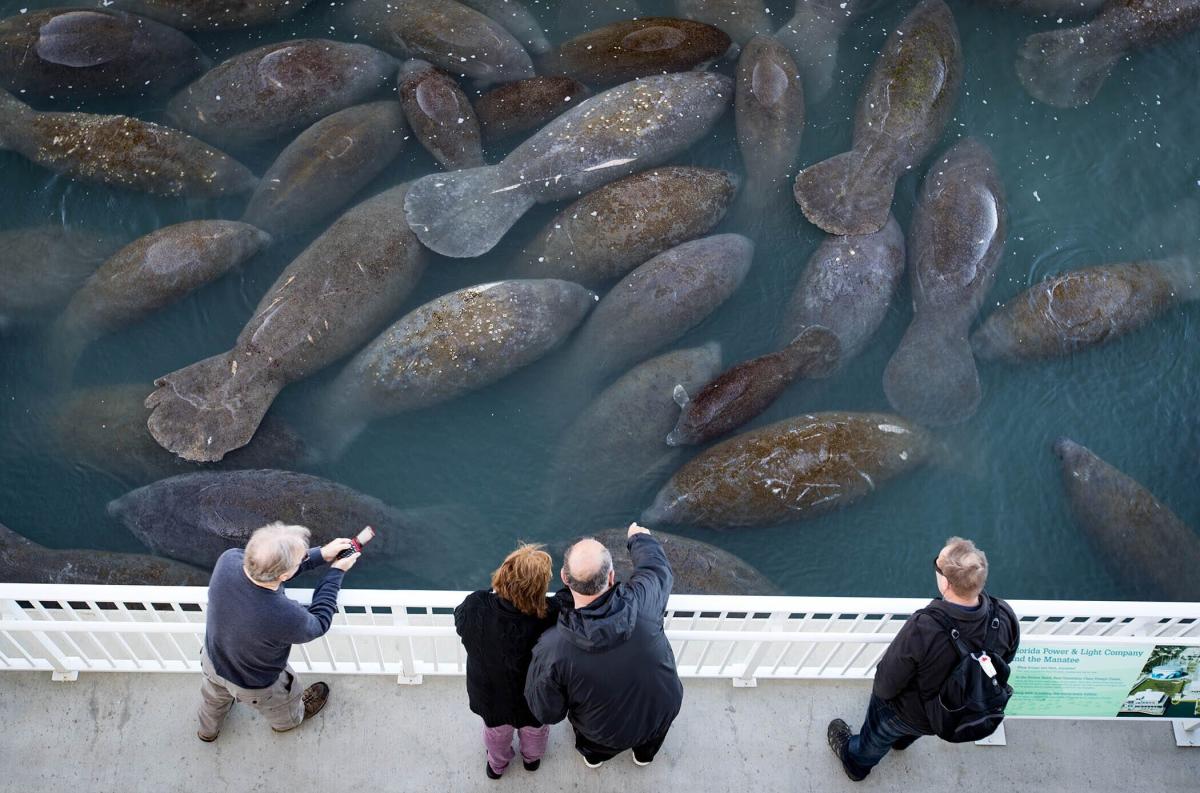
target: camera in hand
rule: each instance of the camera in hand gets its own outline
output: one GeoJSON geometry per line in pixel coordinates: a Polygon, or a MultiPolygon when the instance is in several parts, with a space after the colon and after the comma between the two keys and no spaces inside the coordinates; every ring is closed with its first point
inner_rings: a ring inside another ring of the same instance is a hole
{"type": "Polygon", "coordinates": [[[373,527],[367,526],[353,538],[350,539],[351,547],[339,552],[335,559],[343,559],[355,553],[361,553],[365,545],[376,535],[373,527]]]}

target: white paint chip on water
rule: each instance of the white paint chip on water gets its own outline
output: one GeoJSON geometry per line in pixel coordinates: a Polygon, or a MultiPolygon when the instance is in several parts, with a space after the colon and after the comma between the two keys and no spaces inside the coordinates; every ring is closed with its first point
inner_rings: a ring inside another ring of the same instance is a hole
{"type": "Polygon", "coordinates": [[[1039,192],[1035,190],[1033,193],[1034,198],[1039,202],[1041,202],[1041,199],[1038,193],[1039,192]]]}

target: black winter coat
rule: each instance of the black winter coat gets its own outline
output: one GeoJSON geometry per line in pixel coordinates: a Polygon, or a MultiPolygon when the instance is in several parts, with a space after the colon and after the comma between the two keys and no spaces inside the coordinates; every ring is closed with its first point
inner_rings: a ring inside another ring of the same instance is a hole
{"type": "Polygon", "coordinates": [[[635,571],[628,582],[618,584],[583,609],[563,606],[556,625],[543,634],[534,650],[524,690],[533,714],[544,723],[555,723],[567,716],[577,731],[600,746],[620,751],[642,744],[665,733],[681,708],[683,692],[672,651],[664,632],[663,619],[673,577],[662,546],[651,534],[635,534],[628,544],[635,571]]]}
{"type": "MultiPolygon", "coordinates": [[[[960,659],[946,629],[931,616],[919,614],[909,618],[894,638],[878,664],[873,685],[873,693],[887,702],[903,721],[926,734],[933,734],[923,703],[936,698],[943,684],[960,659]]],[[[973,650],[982,645],[987,625],[986,606],[970,611],[936,598],[926,607],[944,612],[957,626],[964,644],[973,650]]],[[[1011,664],[1019,644],[1019,622],[1010,606],[1003,600],[994,597],[994,615],[1000,619],[995,646],[986,648],[1011,664]]]]}
{"type": "Polygon", "coordinates": [[[542,724],[531,712],[525,700],[523,689],[533,647],[542,633],[554,624],[558,613],[556,602],[550,599],[546,618],[540,618],[522,613],[513,604],[491,591],[484,590],[471,593],[454,611],[455,627],[467,652],[466,676],[470,710],[482,717],[487,727],[510,725],[517,727],[538,726],[542,724]]]}

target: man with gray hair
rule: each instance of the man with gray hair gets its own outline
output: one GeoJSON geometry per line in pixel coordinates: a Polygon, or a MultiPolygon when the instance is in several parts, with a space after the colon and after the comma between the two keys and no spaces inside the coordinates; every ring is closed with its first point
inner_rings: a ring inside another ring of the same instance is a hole
{"type": "Polygon", "coordinates": [[[569,718],[576,734],[576,746],[588,768],[595,768],[624,750],[632,748],[635,765],[646,766],[653,760],[681,706],[683,692],[672,650],[664,634],[663,616],[674,579],[660,541],[635,523],[628,528],[627,543],[635,570],[628,582],[616,583],[610,551],[592,537],[572,543],[564,555],[561,577],[569,592],[569,599],[560,596],[561,607],[558,623],[543,634],[536,645],[526,679],[525,696],[533,714],[545,725],[569,718]]]}
{"type": "MultiPolygon", "coordinates": [[[[827,727],[827,741],[851,781],[862,781],[891,749],[904,750],[920,736],[937,734],[929,710],[939,708],[940,689],[962,660],[957,644],[969,649],[988,650],[1009,665],[1015,656],[1019,641],[1019,622],[1009,604],[984,592],[988,571],[987,556],[969,540],[951,536],[933,561],[935,581],[941,596],[908,618],[878,662],[866,717],[859,733],[854,735],[842,719],[833,719],[827,727]]],[[[980,650],[977,662],[987,671],[987,656],[980,650]]]]}
{"type": "Polygon", "coordinates": [[[353,549],[349,538],[338,538],[321,547],[308,548],[310,530],[277,522],[254,531],[244,549],[230,549],[221,554],[210,578],[205,640],[201,655],[202,679],[198,737],[209,743],[217,738],[224,719],[235,701],[250,705],[264,715],[276,733],[289,731],[322,710],[330,689],[323,681],[304,688],[287,662],[292,645],[305,643],[326,634],[332,621],[343,576],[357,562],[357,553],[338,559],[340,552],[353,549]],[[307,608],[285,596],[284,583],[300,573],[326,563],[332,566],[318,584],[307,608]]]}

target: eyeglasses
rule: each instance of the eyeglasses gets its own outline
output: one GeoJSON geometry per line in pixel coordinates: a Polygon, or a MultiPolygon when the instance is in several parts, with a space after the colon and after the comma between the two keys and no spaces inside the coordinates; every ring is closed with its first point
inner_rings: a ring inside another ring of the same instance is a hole
{"type": "Polygon", "coordinates": [[[938,575],[945,577],[945,574],[941,570],[938,564],[939,555],[934,557],[933,564],[933,568],[938,575]]]}

